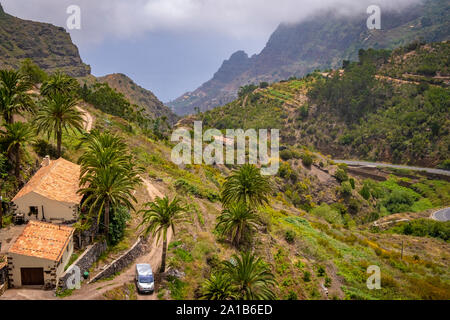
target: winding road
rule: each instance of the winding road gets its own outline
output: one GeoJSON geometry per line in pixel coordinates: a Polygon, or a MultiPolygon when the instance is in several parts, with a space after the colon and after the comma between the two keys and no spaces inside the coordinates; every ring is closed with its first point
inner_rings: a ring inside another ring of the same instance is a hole
{"type": "Polygon", "coordinates": [[[429,173],[443,175],[450,176],[450,171],[439,169],[420,167],[401,165],[397,165],[386,163],[368,162],[364,161],[342,160],[332,160],[336,163],[342,163],[353,166],[363,166],[382,167],[389,168],[404,169],[416,171],[424,171],[429,173]]]}
{"type": "Polygon", "coordinates": [[[443,222],[450,221],[450,208],[447,208],[440,210],[432,214],[431,218],[435,220],[443,222]]]}

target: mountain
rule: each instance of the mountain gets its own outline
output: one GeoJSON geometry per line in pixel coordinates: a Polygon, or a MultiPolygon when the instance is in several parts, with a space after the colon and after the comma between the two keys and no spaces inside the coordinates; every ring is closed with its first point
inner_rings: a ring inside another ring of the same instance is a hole
{"type": "Polygon", "coordinates": [[[343,70],[323,73],[315,72],[301,79],[294,79],[272,84],[266,88],[258,88],[247,94],[241,94],[238,99],[222,107],[210,110],[195,117],[203,121],[205,127],[223,129],[239,127],[244,129],[279,128],[282,142],[285,146],[300,147],[305,146],[337,159],[355,159],[432,167],[441,166],[449,169],[450,159],[450,102],[450,72],[449,67],[450,43],[447,41],[428,44],[415,43],[396,49],[392,52],[387,50],[360,50],[358,63],[350,63],[343,70]]]}
{"type": "Polygon", "coordinates": [[[24,20],[15,17],[5,13],[0,3],[0,68],[8,67],[17,69],[23,59],[28,58],[32,59],[35,63],[48,72],[52,72],[60,70],[74,77],[81,77],[89,75],[91,71],[89,66],[83,63],[80,57],[78,49],[72,42],[70,35],[61,27],[57,27],[50,24],[24,20]]]}
{"type": "Polygon", "coordinates": [[[428,0],[423,3],[408,7],[402,10],[382,13],[382,30],[367,30],[366,21],[368,16],[365,11],[355,16],[348,16],[338,15],[333,12],[321,12],[298,24],[282,24],[271,36],[266,46],[260,54],[249,57],[244,51],[238,51],[225,61],[213,78],[194,91],[185,94],[169,104],[177,114],[192,114],[197,107],[202,111],[233,101],[236,97],[240,87],[252,83],[279,81],[293,76],[300,77],[317,69],[338,68],[343,60],[352,60],[356,59],[359,49],[376,48],[386,48],[391,49],[411,42],[420,38],[430,42],[447,40],[450,34],[449,7],[447,0],[428,0]]]}
{"type": "Polygon", "coordinates": [[[102,83],[107,83],[112,88],[123,94],[130,102],[144,108],[148,115],[155,117],[159,117],[166,116],[169,122],[173,124],[177,121],[178,117],[173,113],[171,109],[164,105],[152,92],[141,87],[126,75],[118,73],[119,74],[112,74],[97,78],[98,81],[102,83]]]}

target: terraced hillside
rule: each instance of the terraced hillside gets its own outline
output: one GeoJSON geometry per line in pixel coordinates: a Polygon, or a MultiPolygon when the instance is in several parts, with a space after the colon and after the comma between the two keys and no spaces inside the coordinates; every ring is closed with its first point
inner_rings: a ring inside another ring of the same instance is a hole
{"type": "Polygon", "coordinates": [[[360,52],[361,63],[353,63],[338,72],[318,72],[301,79],[296,79],[271,84],[268,88],[247,87],[248,94],[242,93],[239,99],[225,106],[206,112],[199,116],[208,126],[223,129],[232,125],[244,128],[280,128],[284,145],[297,147],[306,146],[337,158],[351,158],[428,166],[446,166],[450,157],[449,111],[448,64],[449,42],[421,45],[417,43],[398,49],[393,52],[369,50],[360,52]]]}

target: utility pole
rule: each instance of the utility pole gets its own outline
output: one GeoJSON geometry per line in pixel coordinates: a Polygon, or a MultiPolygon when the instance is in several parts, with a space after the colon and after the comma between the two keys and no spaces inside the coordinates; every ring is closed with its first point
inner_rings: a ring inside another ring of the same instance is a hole
{"type": "Polygon", "coordinates": [[[404,246],[404,242],[402,239],[402,243],[401,256],[401,260],[403,260],[403,254],[404,246]]]}

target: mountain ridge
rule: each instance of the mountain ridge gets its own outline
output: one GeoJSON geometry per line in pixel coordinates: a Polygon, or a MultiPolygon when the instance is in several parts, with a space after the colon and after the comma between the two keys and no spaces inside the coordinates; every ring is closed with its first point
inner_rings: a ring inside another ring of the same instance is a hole
{"type": "Polygon", "coordinates": [[[51,24],[25,20],[10,15],[4,11],[0,3],[0,68],[19,68],[20,64],[23,59],[29,58],[40,67],[46,71],[51,73],[59,70],[73,77],[81,77],[88,76],[91,72],[90,66],[83,63],[78,49],[73,43],[70,35],[64,28],[55,26],[51,24]]]}
{"type": "Polygon", "coordinates": [[[222,65],[212,78],[197,89],[182,96],[167,104],[178,114],[192,114],[196,107],[203,111],[228,103],[235,99],[240,87],[251,83],[266,82],[276,82],[293,76],[300,77],[317,69],[337,68],[343,60],[353,60],[357,58],[359,49],[376,48],[392,49],[421,38],[431,42],[447,40],[450,28],[450,24],[446,18],[449,13],[449,8],[444,0],[429,0],[421,4],[411,6],[399,12],[394,11],[383,13],[382,20],[382,30],[368,30],[366,25],[367,15],[364,11],[354,17],[337,16],[331,11],[321,12],[310,18],[298,24],[281,24],[271,36],[263,50],[257,55],[250,57],[243,51],[236,52],[226,61],[222,65]]]}
{"type": "Polygon", "coordinates": [[[122,73],[113,73],[101,77],[97,77],[97,80],[102,83],[107,83],[112,88],[121,93],[133,104],[139,105],[144,108],[147,114],[157,118],[165,116],[170,123],[173,124],[178,120],[178,118],[169,107],[165,106],[163,102],[160,101],[153,92],[142,87],[137,84],[128,76],[122,73]]]}

